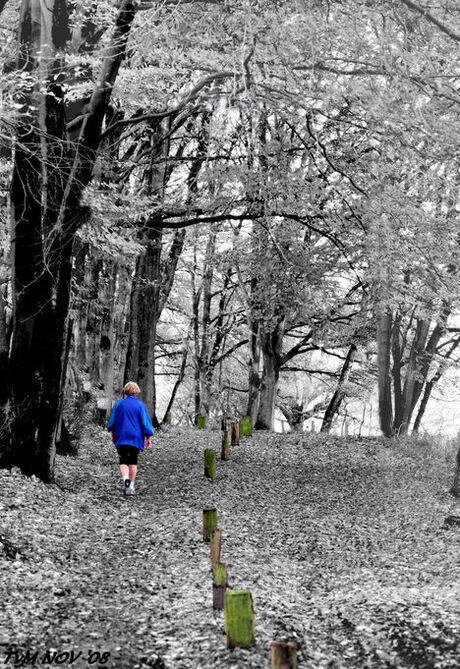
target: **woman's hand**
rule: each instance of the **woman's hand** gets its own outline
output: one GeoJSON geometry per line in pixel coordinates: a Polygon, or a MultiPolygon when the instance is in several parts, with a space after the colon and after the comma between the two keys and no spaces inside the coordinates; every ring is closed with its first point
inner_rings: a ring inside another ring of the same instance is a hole
{"type": "Polygon", "coordinates": [[[145,448],[147,449],[151,447],[151,437],[147,437],[149,438],[146,438],[145,443],[145,448]]]}

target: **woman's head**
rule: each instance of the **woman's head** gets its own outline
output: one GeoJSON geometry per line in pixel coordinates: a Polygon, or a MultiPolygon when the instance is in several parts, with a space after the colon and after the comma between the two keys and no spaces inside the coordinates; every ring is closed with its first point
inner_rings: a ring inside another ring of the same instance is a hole
{"type": "Polygon", "coordinates": [[[139,387],[135,382],[129,381],[131,382],[126,383],[123,390],[124,390],[124,394],[128,396],[135,396],[139,394],[141,392],[139,387]]]}

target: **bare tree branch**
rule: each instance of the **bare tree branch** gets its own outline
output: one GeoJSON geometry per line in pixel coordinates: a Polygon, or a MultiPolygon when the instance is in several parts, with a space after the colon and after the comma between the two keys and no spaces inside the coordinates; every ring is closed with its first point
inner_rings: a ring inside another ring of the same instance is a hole
{"type": "Polygon", "coordinates": [[[419,6],[418,4],[409,0],[399,0],[406,6],[422,15],[425,19],[438,27],[442,32],[450,37],[456,41],[460,43],[460,33],[453,30],[446,25],[429,12],[427,8],[419,6]]]}

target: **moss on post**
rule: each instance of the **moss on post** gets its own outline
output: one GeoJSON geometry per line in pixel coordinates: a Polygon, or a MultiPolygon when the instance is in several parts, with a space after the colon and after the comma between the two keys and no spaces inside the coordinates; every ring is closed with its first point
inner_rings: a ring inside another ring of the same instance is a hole
{"type": "Polygon", "coordinates": [[[222,433],[221,460],[228,460],[230,456],[229,434],[227,430],[222,433]]]}
{"type": "Polygon", "coordinates": [[[240,433],[239,427],[239,423],[237,422],[232,422],[231,425],[231,445],[238,445],[239,443],[239,431],[240,433]]]}
{"type": "Polygon", "coordinates": [[[224,617],[227,648],[238,647],[248,648],[253,646],[255,642],[255,636],[254,613],[251,592],[246,590],[227,590],[224,594],[224,617]]]}
{"type": "Polygon", "coordinates": [[[206,417],[204,416],[197,416],[196,420],[197,424],[197,427],[200,429],[204,429],[206,425],[206,417]]]}
{"type": "Polygon", "coordinates": [[[203,510],[202,519],[202,529],[203,539],[209,542],[213,531],[217,528],[217,509],[214,507],[208,507],[203,510]]]}
{"type": "Polygon", "coordinates": [[[210,557],[211,563],[212,569],[216,563],[220,563],[221,559],[222,535],[222,530],[216,529],[211,532],[210,538],[210,557]]]}
{"type": "Polygon", "coordinates": [[[216,477],[216,454],[214,449],[205,449],[204,454],[204,472],[206,477],[213,479],[216,477]]]}
{"type": "Polygon", "coordinates": [[[250,415],[243,418],[243,432],[244,436],[252,436],[252,423],[250,415]]]}
{"type": "Polygon", "coordinates": [[[271,644],[271,663],[272,669],[297,669],[298,665],[297,658],[297,649],[295,645],[291,643],[281,643],[275,642],[271,644]]]}
{"type": "Polygon", "coordinates": [[[224,610],[224,594],[228,588],[228,577],[226,565],[217,561],[213,567],[213,608],[215,609],[224,610]]]}

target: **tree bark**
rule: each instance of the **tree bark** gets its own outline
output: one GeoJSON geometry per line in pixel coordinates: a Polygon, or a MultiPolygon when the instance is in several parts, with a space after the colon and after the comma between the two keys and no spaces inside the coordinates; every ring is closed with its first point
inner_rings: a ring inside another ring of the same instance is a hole
{"type": "Polygon", "coordinates": [[[114,384],[114,316],[118,278],[118,267],[116,263],[112,261],[106,261],[103,276],[103,287],[102,296],[103,302],[102,307],[103,311],[100,344],[100,378],[103,386],[104,394],[108,401],[108,406],[111,407],[113,398],[114,384]]]}
{"type": "Polygon", "coordinates": [[[459,447],[456,458],[456,469],[453,484],[450,490],[451,494],[456,497],[460,497],[460,447],[459,447]]]}
{"type": "Polygon", "coordinates": [[[86,357],[88,366],[89,378],[93,384],[98,384],[100,377],[100,345],[102,322],[102,317],[100,301],[100,288],[103,263],[101,257],[94,257],[91,265],[89,289],[88,294],[88,310],[86,322],[86,332],[87,350],[86,357]]]}
{"type": "Polygon", "coordinates": [[[11,193],[13,290],[13,327],[9,366],[14,417],[10,427],[9,438],[2,442],[12,445],[4,462],[18,464],[25,473],[36,474],[47,482],[53,481],[56,437],[59,418],[59,401],[64,368],[65,333],[69,309],[73,243],[76,231],[87,213],[79,204],[81,193],[90,180],[100,140],[103,121],[117,74],[125,53],[127,39],[136,10],[135,3],[122,0],[119,7],[112,41],[107,47],[98,82],[92,95],[79,131],[78,141],[71,147],[67,141],[64,96],[60,84],[61,64],[55,55],[64,48],[70,35],[67,24],[67,3],[63,0],[49,0],[48,4],[36,0],[23,0],[20,17],[18,69],[31,74],[18,94],[21,116],[17,125],[11,193]]]}
{"type": "Polygon", "coordinates": [[[321,431],[328,433],[332,426],[333,419],[338,412],[341,404],[345,396],[345,388],[349,378],[354,359],[356,355],[357,349],[356,345],[352,344],[348,352],[342,368],[336,390],[325,412],[322,424],[321,431]]]}
{"type": "Polygon", "coordinates": [[[266,329],[262,324],[260,337],[263,360],[263,374],[261,386],[259,406],[255,428],[261,430],[274,430],[274,420],[275,406],[281,362],[281,356],[284,333],[284,318],[280,318],[273,329],[266,329]]]}
{"type": "Polygon", "coordinates": [[[407,434],[409,427],[416,400],[415,395],[417,380],[420,370],[420,360],[426,344],[429,330],[429,321],[422,319],[417,319],[416,327],[407,365],[403,390],[403,409],[401,413],[401,423],[394,423],[394,431],[398,434],[407,434]]]}
{"type": "Polygon", "coordinates": [[[384,436],[389,437],[393,436],[393,414],[391,392],[390,363],[391,363],[391,342],[392,316],[390,310],[385,310],[378,314],[377,321],[378,371],[379,416],[380,422],[380,427],[384,436]]]}

